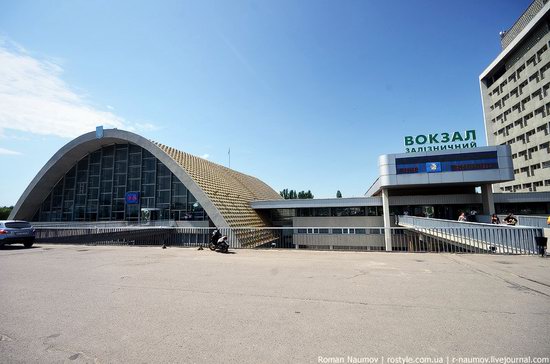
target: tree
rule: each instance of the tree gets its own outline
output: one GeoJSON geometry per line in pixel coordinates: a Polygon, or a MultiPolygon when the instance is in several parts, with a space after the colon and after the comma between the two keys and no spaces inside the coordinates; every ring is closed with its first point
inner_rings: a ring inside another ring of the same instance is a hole
{"type": "Polygon", "coordinates": [[[306,191],[308,192],[302,191],[301,190],[298,194],[298,198],[301,199],[313,199],[314,197],[310,190],[306,191]]]}
{"type": "Polygon", "coordinates": [[[336,194],[336,198],[342,198],[342,194],[340,190],[338,190],[336,194]]]}
{"type": "Polygon", "coordinates": [[[294,190],[285,189],[279,192],[279,194],[285,199],[313,199],[314,197],[310,190],[297,192],[294,190]]]}
{"type": "Polygon", "coordinates": [[[13,208],[13,206],[7,207],[9,206],[2,206],[4,207],[0,207],[0,220],[6,220],[8,217],[13,208]]]}
{"type": "Polygon", "coordinates": [[[294,199],[298,198],[295,190],[291,190],[285,189],[281,191],[280,190],[280,195],[285,199],[294,199]]]}

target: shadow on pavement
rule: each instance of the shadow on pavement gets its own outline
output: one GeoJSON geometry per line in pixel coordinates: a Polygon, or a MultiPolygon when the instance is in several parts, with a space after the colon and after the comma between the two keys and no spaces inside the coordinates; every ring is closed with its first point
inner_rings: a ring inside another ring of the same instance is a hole
{"type": "Polygon", "coordinates": [[[4,246],[0,246],[0,250],[23,250],[30,249],[41,248],[38,246],[32,246],[31,248],[27,248],[22,245],[2,245],[4,246]]]}

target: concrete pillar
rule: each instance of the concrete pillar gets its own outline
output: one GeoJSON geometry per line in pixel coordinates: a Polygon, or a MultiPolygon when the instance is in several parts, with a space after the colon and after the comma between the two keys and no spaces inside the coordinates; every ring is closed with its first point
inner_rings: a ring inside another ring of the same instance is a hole
{"type": "Polygon", "coordinates": [[[485,215],[491,215],[495,213],[494,200],[492,189],[492,184],[485,184],[481,186],[482,195],[483,211],[484,216],[485,215]]]}
{"type": "Polygon", "coordinates": [[[384,225],[385,243],[386,251],[392,251],[391,230],[390,231],[391,224],[390,211],[389,202],[388,189],[382,189],[383,214],[384,225]]]}

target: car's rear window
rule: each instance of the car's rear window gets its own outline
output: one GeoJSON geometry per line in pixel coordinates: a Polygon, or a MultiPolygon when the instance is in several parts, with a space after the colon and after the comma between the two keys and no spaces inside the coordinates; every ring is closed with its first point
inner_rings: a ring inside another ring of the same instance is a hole
{"type": "Polygon", "coordinates": [[[23,222],[19,221],[17,222],[8,222],[4,223],[5,227],[8,228],[20,228],[18,229],[25,228],[30,228],[31,226],[31,224],[27,222],[23,222]]]}

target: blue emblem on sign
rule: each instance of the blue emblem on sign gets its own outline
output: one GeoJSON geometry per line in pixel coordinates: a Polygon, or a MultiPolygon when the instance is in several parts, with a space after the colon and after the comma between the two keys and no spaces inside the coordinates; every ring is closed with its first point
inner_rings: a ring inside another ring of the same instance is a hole
{"type": "Polygon", "coordinates": [[[127,192],[125,196],[126,205],[127,204],[138,204],[139,202],[139,192],[127,192]]]}
{"type": "Polygon", "coordinates": [[[428,173],[432,173],[441,172],[441,163],[439,162],[430,162],[426,163],[426,172],[428,173]]]}

